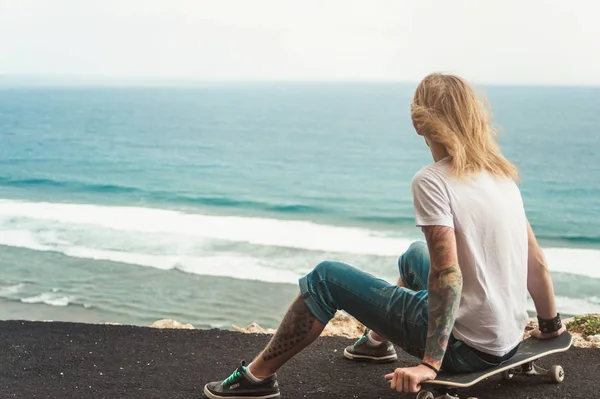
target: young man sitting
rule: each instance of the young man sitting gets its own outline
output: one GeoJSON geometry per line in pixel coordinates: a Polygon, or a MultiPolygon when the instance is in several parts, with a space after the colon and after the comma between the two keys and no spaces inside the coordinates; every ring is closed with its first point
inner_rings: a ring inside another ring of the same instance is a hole
{"type": "Polygon", "coordinates": [[[565,331],[556,310],[552,281],[542,252],[526,217],[520,192],[517,186],[518,170],[501,153],[490,124],[489,114],[468,83],[453,75],[433,74],[426,77],[417,88],[411,106],[411,117],[416,131],[430,148],[435,163],[423,168],[413,177],[412,186],[416,223],[423,231],[426,243],[416,242],[399,259],[400,280],[398,287],[340,262],[322,262],[299,281],[300,293],[289,309],[267,347],[247,367],[244,362],[225,380],[206,384],[203,392],[210,398],[272,398],[280,395],[275,372],[297,353],[317,339],[337,310],[345,310],[369,328],[364,336],[343,352],[347,358],[386,361],[397,359],[393,343],[422,361],[415,366],[397,368],[386,376],[392,389],[401,392],[418,392],[423,381],[435,378],[440,368],[457,373],[475,371],[493,367],[513,356],[520,344],[527,321],[527,291],[531,295],[545,332],[533,331],[535,338],[551,338],[565,331]]]}

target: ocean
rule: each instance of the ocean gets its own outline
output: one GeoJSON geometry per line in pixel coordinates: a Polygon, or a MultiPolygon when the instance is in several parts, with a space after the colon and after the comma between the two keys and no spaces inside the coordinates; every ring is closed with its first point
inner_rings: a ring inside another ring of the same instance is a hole
{"type": "MultiPolygon", "coordinates": [[[[171,318],[202,328],[227,328],[255,321],[266,327],[275,327],[297,292],[297,279],[325,259],[344,261],[394,283],[397,278],[397,258],[413,240],[424,239],[414,224],[410,182],[415,172],[433,160],[421,137],[416,135],[410,122],[409,105],[415,85],[356,83],[222,83],[174,87],[1,87],[0,98],[0,318],[121,323],[147,325],[160,318],[171,318]]],[[[600,311],[600,88],[483,86],[492,104],[504,153],[519,167],[526,211],[547,256],[554,281],[559,311],[565,315],[600,311]]]]}

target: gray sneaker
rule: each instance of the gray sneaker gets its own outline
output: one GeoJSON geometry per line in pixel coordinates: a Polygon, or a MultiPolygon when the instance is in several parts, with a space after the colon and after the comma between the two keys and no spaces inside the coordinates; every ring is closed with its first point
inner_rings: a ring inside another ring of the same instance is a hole
{"type": "Polygon", "coordinates": [[[387,341],[379,345],[374,346],[369,342],[368,337],[369,330],[367,329],[362,337],[357,340],[354,344],[345,348],[344,352],[344,356],[349,359],[354,360],[376,362],[391,362],[397,360],[397,355],[394,346],[391,342],[387,341]]]}

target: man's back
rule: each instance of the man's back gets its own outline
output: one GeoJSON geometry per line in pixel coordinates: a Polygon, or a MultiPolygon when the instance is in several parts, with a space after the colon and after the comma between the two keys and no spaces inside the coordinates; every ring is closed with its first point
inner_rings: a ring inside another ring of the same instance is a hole
{"type": "Polygon", "coordinates": [[[511,179],[499,179],[485,172],[462,179],[451,177],[449,160],[445,159],[420,170],[413,180],[413,191],[415,198],[416,225],[438,224],[453,227],[455,231],[459,266],[462,272],[463,284],[461,299],[453,332],[454,336],[480,351],[499,356],[506,354],[519,343],[528,318],[526,310],[527,302],[527,222],[519,189],[511,179]]]}

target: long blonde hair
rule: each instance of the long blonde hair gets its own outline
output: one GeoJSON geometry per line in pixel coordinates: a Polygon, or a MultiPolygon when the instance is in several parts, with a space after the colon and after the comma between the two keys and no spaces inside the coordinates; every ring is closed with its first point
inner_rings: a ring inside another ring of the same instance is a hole
{"type": "Polygon", "coordinates": [[[494,176],[505,177],[518,181],[519,177],[517,167],[504,157],[497,142],[497,134],[491,125],[492,114],[488,103],[478,99],[473,89],[465,80],[453,75],[435,73],[429,75],[423,79],[416,89],[411,107],[411,115],[413,123],[418,133],[444,146],[451,158],[452,169],[450,173],[459,178],[463,178],[470,174],[486,170],[494,176]]]}

